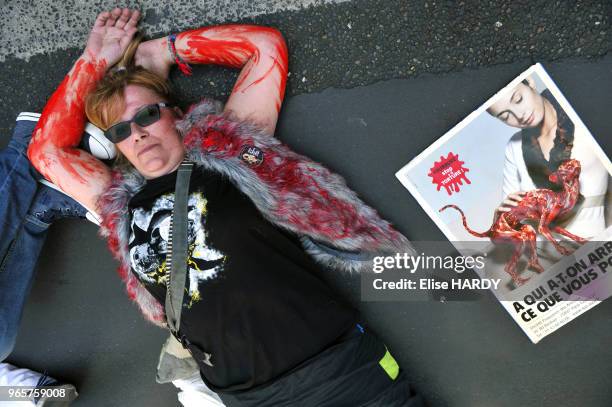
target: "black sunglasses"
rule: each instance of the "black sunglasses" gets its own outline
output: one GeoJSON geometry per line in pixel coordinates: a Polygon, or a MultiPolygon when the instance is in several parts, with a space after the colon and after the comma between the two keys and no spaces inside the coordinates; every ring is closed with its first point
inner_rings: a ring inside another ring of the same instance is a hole
{"type": "Polygon", "coordinates": [[[113,143],[118,143],[128,138],[131,134],[131,123],[133,122],[141,127],[145,127],[157,122],[160,118],[160,108],[171,107],[169,104],[161,102],[154,104],[146,105],[136,112],[132,119],[127,121],[123,121],[115,124],[106,130],[104,132],[105,137],[113,143]]]}

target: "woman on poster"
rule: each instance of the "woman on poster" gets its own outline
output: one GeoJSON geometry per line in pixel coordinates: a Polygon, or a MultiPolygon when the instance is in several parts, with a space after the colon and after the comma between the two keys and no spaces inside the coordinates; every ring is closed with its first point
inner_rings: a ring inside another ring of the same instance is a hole
{"type": "Polygon", "coordinates": [[[600,234],[606,229],[605,202],[608,185],[608,172],[592,148],[591,136],[582,127],[576,127],[548,89],[539,94],[533,78],[527,78],[489,107],[486,111],[509,126],[522,129],[511,137],[506,147],[505,154],[503,186],[502,190],[505,198],[497,211],[508,211],[510,207],[517,205],[526,191],[542,188],[557,190],[561,187],[551,182],[547,177],[558,168],[560,163],[571,158],[576,159],[581,163],[580,186],[580,198],[573,211],[556,222],[570,232],[588,240],[600,234]]]}

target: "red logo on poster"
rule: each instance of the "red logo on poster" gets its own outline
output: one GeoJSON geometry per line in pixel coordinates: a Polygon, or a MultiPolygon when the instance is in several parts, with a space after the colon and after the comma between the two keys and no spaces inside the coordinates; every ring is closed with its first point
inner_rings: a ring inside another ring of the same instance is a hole
{"type": "Polygon", "coordinates": [[[432,183],[437,185],[437,191],[440,191],[441,187],[444,187],[450,196],[454,192],[459,192],[460,190],[459,186],[462,185],[464,180],[467,184],[471,184],[471,183],[465,174],[470,170],[462,166],[464,162],[459,160],[458,155],[449,152],[448,157],[440,156],[440,161],[434,162],[433,167],[429,170],[428,176],[432,177],[432,183]]]}

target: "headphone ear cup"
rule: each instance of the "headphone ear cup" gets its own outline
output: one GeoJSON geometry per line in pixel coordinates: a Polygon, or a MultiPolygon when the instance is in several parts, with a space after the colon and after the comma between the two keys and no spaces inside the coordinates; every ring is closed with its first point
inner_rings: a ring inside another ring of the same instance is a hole
{"type": "Polygon", "coordinates": [[[107,139],[101,129],[91,123],[87,123],[81,142],[79,146],[82,149],[88,152],[97,158],[103,160],[110,160],[116,157],[117,153],[115,145],[107,139]]]}

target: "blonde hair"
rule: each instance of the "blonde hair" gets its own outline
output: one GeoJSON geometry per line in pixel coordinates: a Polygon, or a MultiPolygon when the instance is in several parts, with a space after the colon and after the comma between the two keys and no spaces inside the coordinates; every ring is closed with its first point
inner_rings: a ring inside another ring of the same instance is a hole
{"type": "Polygon", "coordinates": [[[166,79],[140,66],[135,66],[134,57],[138,46],[143,39],[139,33],[128,46],[120,61],[114,65],[98,84],[95,90],[86,97],[85,110],[88,120],[95,125],[105,130],[119,120],[125,109],[124,90],[129,85],[141,86],[154,92],[166,101],[172,104],[172,90],[166,79]]]}
{"type": "MultiPolygon", "coordinates": [[[[97,85],[96,89],[87,96],[85,102],[85,112],[89,121],[101,129],[106,130],[120,119],[125,109],[124,89],[129,85],[141,86],[154,92],[169,103],[173,103],[172,89],[166,79],[140,66],[135,65],[134,57],[137,49],[143,38],[139,32],[129,44],[122,57],[108,72],[97,85]]],[[[117,155],[113,164],[114,168],[127,168],[132,166],[118,149],[117,155]]]]}

